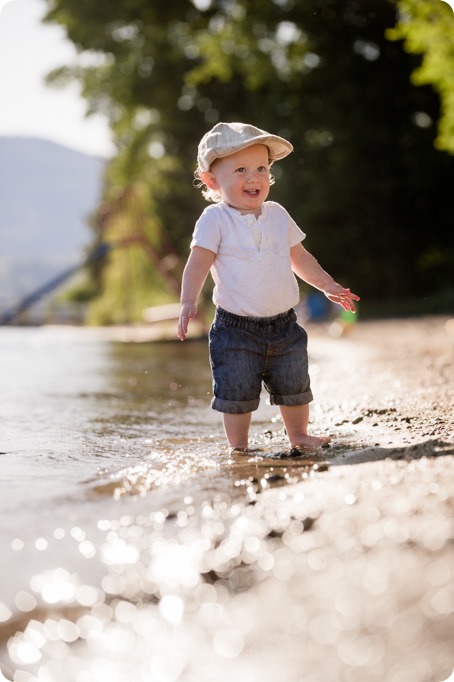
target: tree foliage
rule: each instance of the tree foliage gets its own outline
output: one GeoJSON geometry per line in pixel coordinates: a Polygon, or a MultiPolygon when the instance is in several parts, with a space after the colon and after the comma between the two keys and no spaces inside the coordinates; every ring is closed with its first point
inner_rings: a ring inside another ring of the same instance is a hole
{"type": "MultiPolygon", "coordinates": [[[[453,177],[454,160],[446,153],[433,149],[440,109],[439,97],[429,85],[414,87],[409,77],[420,65],[420,57],[402,50],[400,27],[389,41],[385,34],[396,25],[396,5],[382,0],[176,0],[164,4],[148,0],[97,0],[48,0],[51,4],[47,20],[61,24],[82,54],[81,66],[57,70],[50,79],[59,82],[78,78],[91,110],[107,113],[119,151],[109,166],[104,197],[107,204],[115,204],[117,194],[126,188],[140,198],[141,210],[151,217],[145,231],[157,258],[165,258],[171,248],[185,258],[193,226],[205,203],[192,185],[198,140],[218,120],[244,120],[286,137],[293,142],[296,151],[272,170],[277,180],[271,196],[285,205],[308,235],[307,246],[335,277],[365,296],[394,298],[446,288],[451,262],[448,248],[451,219],[449,200],[453,177]]],[[[114,270],[104,295],[122,286],[119,265],[109,264],[114,270]]],[[[141,274],[150,265],[136,258],[131,269],[141,274]]],[[[168,283],[157,273],[163,295],[167,297],[168,283]]],[[[172,271],[177,279],[181,272],[181,258],[172,271]]],[[[420,4],[434,4],[440,0],[420,0],[420,4]]]]}
{"type": "Polygon", "coordinates": [[[440,0],[398,0],[398,21],[396,27],[387,31],[387,36],[391,39],[404,40],[404,47],[410,53],[422,55],[422,61],[412,74],[412,82],[416,85],[433,85],[440,95],[441,101],[441,113],[438,136],[435,142],[436,147],[454,154],[454,12],[448,4],[440,0]]]}

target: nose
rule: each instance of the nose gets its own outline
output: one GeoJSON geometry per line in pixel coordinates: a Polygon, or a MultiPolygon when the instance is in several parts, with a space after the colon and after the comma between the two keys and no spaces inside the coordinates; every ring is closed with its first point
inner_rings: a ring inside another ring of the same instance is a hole
{"type": "Polygon", "coordinates": [[[259,180],[258,173],[257,171],[251,171],[248,173],[247,180],[248,184],[250,182],[258,181],[259,180]]]}

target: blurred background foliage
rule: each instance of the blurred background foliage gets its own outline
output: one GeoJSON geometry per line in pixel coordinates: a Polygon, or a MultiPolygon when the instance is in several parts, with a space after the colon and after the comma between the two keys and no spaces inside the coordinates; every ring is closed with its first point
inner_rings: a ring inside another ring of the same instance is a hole
{"type": "Polygon", "coordinates": [[[308,236],[305,244],[336,279],[361,294],[363,314],[378,300],[384,309],[406,299],[423,301],[435,296],[448,301],[454,260],[452,245],[452,196],[454,171],[454,13],[442,0],[174,0],[162,3],[155,0],[50,0],[46,21],[61,24],[81,54],[78,66],[63,66],[49,75],[49,82],[59,85],[79,80],[90,112],[104,112],[109,119],[118,151],[106,170],[103,203],[93,220],[94,246],[104,239],[123,246],[92,271],[92,323],[139,321],[143,307],[177,300],[179,282],[194,224],[206,204],[192,184],[198,140],[218,121],[247,121],[291,140],[296,151],[272,170],[277,180],[270,197],[283,203],[308,236]]]}

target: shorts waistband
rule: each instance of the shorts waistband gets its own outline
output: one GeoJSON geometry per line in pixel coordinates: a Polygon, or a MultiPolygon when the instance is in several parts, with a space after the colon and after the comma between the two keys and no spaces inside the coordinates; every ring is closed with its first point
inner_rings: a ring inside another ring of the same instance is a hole
{"type": "Polygon", "coordinates": [[[293,308],[283,313],[269,317],[258,317],[240,316],[226,311],[218,306],[216,309],[216,317],[221,320],[229,326],[252,331],[258,330],[263,331],[270,329],[277,329],[287,324],[296,318],[296,314],[293,308]]]}

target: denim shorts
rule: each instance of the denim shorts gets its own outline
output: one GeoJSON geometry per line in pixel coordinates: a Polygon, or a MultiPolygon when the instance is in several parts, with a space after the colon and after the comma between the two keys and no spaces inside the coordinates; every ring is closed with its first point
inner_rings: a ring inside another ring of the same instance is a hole
{"type": "Polygon", "coordinates": [[[263,384],[270,395],[271,405],[295,406],[309,403],[312,399],[308,372],[307,333],[297,322],[296,312],[292,309],[276,316],[260,318],[239,316],[217,308],[215,317],[210,329],[209,338],[210,360],[213,379],[213,389],[214,397],[211,404],[212,408],[221,412],[239,414],[252,412],[258,408],[263,384]]]}

